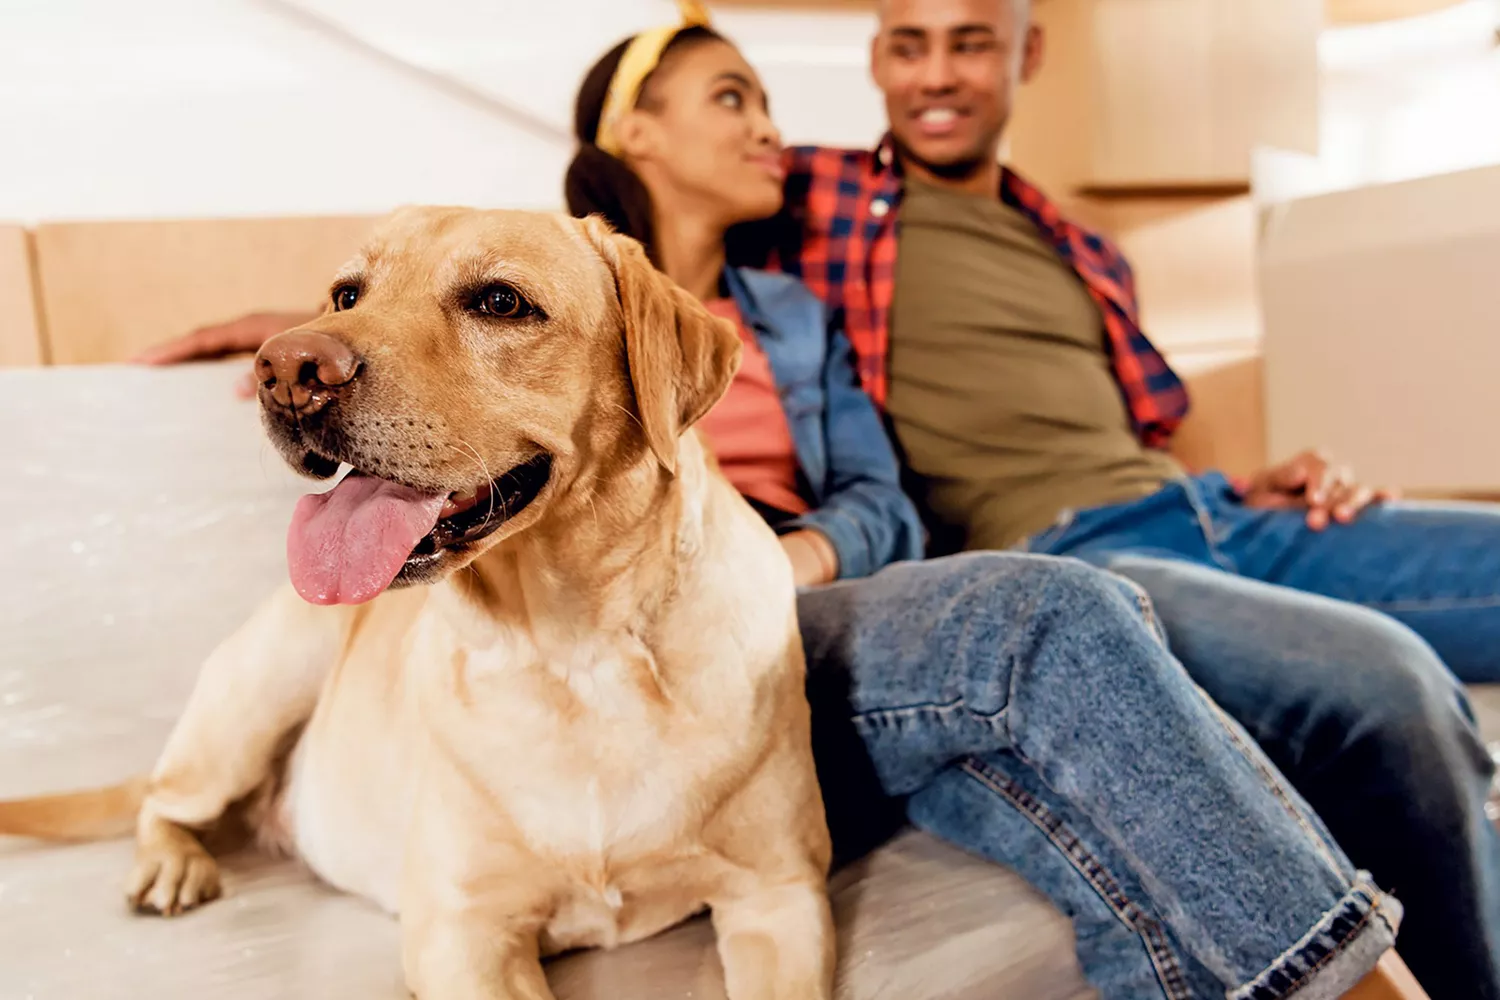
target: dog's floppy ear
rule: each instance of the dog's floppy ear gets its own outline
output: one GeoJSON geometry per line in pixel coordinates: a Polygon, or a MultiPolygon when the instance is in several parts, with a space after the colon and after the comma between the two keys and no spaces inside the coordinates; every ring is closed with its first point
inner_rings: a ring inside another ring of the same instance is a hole
{"type": "Polygon", "coordinates": [[[585,219],[585,228],[614,272],[622,312],[629,374],[646,443],[666,470],[674,473],[680,436],[697,421],[723,396],[739,367],[742,345],[733,324],[710,313],[705,306],[654,267],[638,241],[610,231],[600,220],[585,219]]]}

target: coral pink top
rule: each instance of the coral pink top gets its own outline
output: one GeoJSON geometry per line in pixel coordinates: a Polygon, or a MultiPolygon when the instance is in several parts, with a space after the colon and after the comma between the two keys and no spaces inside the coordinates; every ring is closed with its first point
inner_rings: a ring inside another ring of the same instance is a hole
{"type": "Polygon", "coordinates": [[[794,442],[768,359],[754,332],[745,324],[733,299],[723,298],[704,303],[711,312],[734,323],[743,343],[741,366],[726,394],[699,422],[726,477],[743,495],[774,508],[793,514],[805,514],[810,508],[796,487],[799,468],[794,442]]]}

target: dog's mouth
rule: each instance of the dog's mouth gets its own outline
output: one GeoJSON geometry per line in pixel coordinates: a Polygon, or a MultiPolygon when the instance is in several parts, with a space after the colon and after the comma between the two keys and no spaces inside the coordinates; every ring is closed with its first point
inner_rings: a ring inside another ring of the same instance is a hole
{"type": "MultiPolygon", "coordinates": [[[[449,493],[428,491],[354,470],[328,492],[304,497],[295,511],[288,537],[288,562],[293,584],[303,598],[317,604],[364,603],[394,584],[418,583],[433,579],[436,572],[520,514],[540,495],[551,478],[552,456],[542,452],[492,480],[449,493]]],[[[301,463],[309,473],[326,472],[329,459],[311,452],[301,463]]]]}
{"type": "Polygon", "coordinates": [[[463,491],[451,492],[440,510],[436,524],[415,546],[407,560],[407,564],[433,557],[443,551],[474,543],[491,534],[524,510],[539,494],[550,478],[552,459],[548,453],[542,453],[514,467],[495,479],[463,491]]]}

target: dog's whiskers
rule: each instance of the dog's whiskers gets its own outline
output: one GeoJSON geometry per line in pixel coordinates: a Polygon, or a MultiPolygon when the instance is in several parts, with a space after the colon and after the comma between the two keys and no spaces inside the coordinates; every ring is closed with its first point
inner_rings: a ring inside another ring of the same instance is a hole
{"type": "Polygon", "coordinates": [[[594,522],[596,533],[599,529],[599,520],[595,498],[595,490],[591,489],[584,495],[584,499],[588,502],[594,522]]]}
{"type": "MultiPolygon", "coordinates": [[[[457,443],[471,454],[479,465],[483,476],[482,483],[487,485],[493,483],[493,477],[490,476],[487,465],[478,451],[464,439],[458,438],[457,443]]],[[[489,505],[482,523],[486,526],[494,512],[495,501],[493,488],[488,495],[489,505]]]]}
{"type": "Polygon", "coordinates": [[[612,402],[611,405],[618,409],[628,417],[633,422],[644,431],[644,427],[639,418],[624,406],[618,403],[612,402]]]}

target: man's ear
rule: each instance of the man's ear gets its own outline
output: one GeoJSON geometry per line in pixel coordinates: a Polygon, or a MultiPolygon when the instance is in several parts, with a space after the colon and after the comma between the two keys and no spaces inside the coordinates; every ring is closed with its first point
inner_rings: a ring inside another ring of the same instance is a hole
{"type": "Polygon", "coordinates": [[[1023,48],[1020,78],[1022,83],[1030,83],[1040,71],[1044,63],[1045,49],[1045,32],[1042,26],[1032,22],[1027,25],[1023,48]]]}
{"type": "Polygon", "coordinates": [[[884,74],[883,37],[878,33],[871,39],[869,52],[868,71],[871,82],[880,90],[884,90],[884,74]]]}
{"type": "Polygon", "coordinates": [[[705,306],[654,267],[637,241],[611,231],[601,220],[590,218],[583,225],[613,273],[622,314],[629,377],[646,443],[666,471],[674,472],[680,437],[724,395],[739,367],[742,345],[734,324],[711,314],[705,306]]]}

